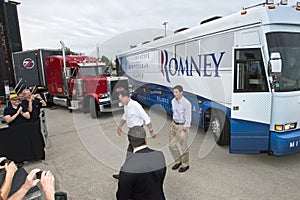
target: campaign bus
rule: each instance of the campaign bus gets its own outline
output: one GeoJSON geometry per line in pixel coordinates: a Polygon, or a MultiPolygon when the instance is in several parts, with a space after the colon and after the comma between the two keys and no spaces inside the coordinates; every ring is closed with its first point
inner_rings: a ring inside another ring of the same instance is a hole
{"type": "Polygon", "coordinates": [[[283,0],[281,4],[270,4],[266,3],[246,9],[241,12],[224,17],[215,17],[204,21],[198,26],[178,32],[163,38],[155,38],[153,41],[138,45],[117,55],[118,70],[129,76],[133,91],[132,97],[144,104],[150,106],[159,104],[167,113],[171,114],[171,100],[173,96],[173,87],[178,84],[183,86],[185,95],[192,104],[192,118],[193,123],[213,133],[218,145],[230,145],[230,153],[267,153],[279,156],[289,155],[300,151],[300,19],[300,1],[295,5],[285,5],[283,0]]]}

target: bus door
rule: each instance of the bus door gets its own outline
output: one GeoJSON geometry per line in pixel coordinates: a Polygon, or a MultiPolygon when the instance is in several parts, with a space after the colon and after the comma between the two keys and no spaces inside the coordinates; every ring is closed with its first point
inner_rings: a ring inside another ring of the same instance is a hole
{"type": "Polygon", "coordinates": [[[269,92],[265,69],[263,63],[261,48],[249,48],[245,49],[234,49],[233,90],[231,112],[231,118],[230,153],[258,153],[266,151],[269,149],[269,134],[271,111],[271,92],[269,92]]]}

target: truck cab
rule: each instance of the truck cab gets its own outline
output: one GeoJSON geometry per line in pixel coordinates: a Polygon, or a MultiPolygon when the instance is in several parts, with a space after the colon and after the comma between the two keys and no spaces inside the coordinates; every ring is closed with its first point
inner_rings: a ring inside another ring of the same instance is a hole
{"type": "Polygon", "coordinates": [[[65,106],[72,110],[82,110],[87,113],[90,112],[92,118],[97,118],[100,112],[109,112],[120,108],[116,92],[121,89],[128,89],[128,81],[126,77],[114,77],[110,76],[109,68],[106,67],[105,63],[99,62],[96,58],[87,56],[66,56],[66,68],[64,69],[62,56],[50,56],[46,58],[46,74],[49,93],[54,104],[65,106]]]}

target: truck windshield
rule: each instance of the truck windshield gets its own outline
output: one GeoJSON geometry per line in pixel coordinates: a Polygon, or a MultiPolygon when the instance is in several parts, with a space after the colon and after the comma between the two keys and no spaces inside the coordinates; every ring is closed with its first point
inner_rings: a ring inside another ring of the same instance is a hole
{"type": "Polygon", "coordinates": [[[270,54],[274,52],[280,52],[282,61],[282,69],[281,73],[277,76],[278,83],[274,91],[281,92],[296,91],[300,90],[300,33],[282,32],[275,32],[266,34],[269,51],[270,54]]]}
{"type": "Polygon", "coordinates": [[[107,70],[106,66],[84,66],[86,67],[81,67],[80,69],[82,76],[92,76],[107,75],[107,70]]]}

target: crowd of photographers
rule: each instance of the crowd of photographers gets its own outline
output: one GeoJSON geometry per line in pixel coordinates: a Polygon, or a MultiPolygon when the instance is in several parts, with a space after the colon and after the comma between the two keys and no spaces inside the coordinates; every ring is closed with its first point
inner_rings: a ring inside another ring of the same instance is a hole
{"type": "MultiPolygon", "coordinates": [[[[11,94],[9,98],[9,102],[7,106],[4,110],[3,115],[4,120],[11,130],[16,130],[16,132],[23,132],[27,129],[32,129],[27,135],[26,139],[19,148],[26,147],[23,149],[29,149],[28,151],[33,156],[27,156],[22,157],[20,154],[17,159],[11,158],[10,159],[16,162],[18,166],[22,166],[24,161],[41,160],[45,160],[45,150],[44,152],[45,145],[45,141],[42,132],[41,120],[40,118],[41,108],[48,106],[39,94],[32,94],[29,89],[25,89],[24,91],[19,94],[11,94]],[[24,142],[29,141],[28,143],[24,142]],[[30,158],[30,160],[27,159],[30,158]]],[[[20,138],[25,137],[24,132],[23,136],[14,136],[17,138],[10,138],[10,142],[17,142],[20,138]]],[[[3,156],[9,157],[9,155],[5,155],[3,156]]],[[[12,152],[13,150],[7,150],[12,152]]]]}
{"type": "MultiPolygon", "coordinates": [[[[27,160],[24,157],[24,161],[29,161],[40,160],[44,161],[45,157],[45,141],[42,132],[44,127],[41,126],[41,108],[46,107],[46,103],[39,94],[32,94],[30,90],[26,89],[18,94],[10,94],[7,106],[4,110],[3,115],[5,122],[8,126],[8,130],[23,130],[28,128],[28,124],[33,124],[32,129],[34,130],[29,130],[30,135],[28,136],[30,148],[33,152],[33,160],[27,160]]],[[[2,157],[1,156],[8,156],[1,152],[0,160],[0,200],[19,200],[23,199],[40,183],[42,189],[46,200],[62,199],[66,199],[66,193],[64,193],[64,198],[55,198],[60,194],[55,193],[54,182],[54,177],[50,171],[42,171],[39,169],[34,169],[28,173],[22,167],[24,162],[16,162],[18,159],[2,157]]],[[[21,139],[19,138],[14,138],[15,142],[21,139]]],[[[23,148],[17,146],[11,148],[23,148]]]]}

